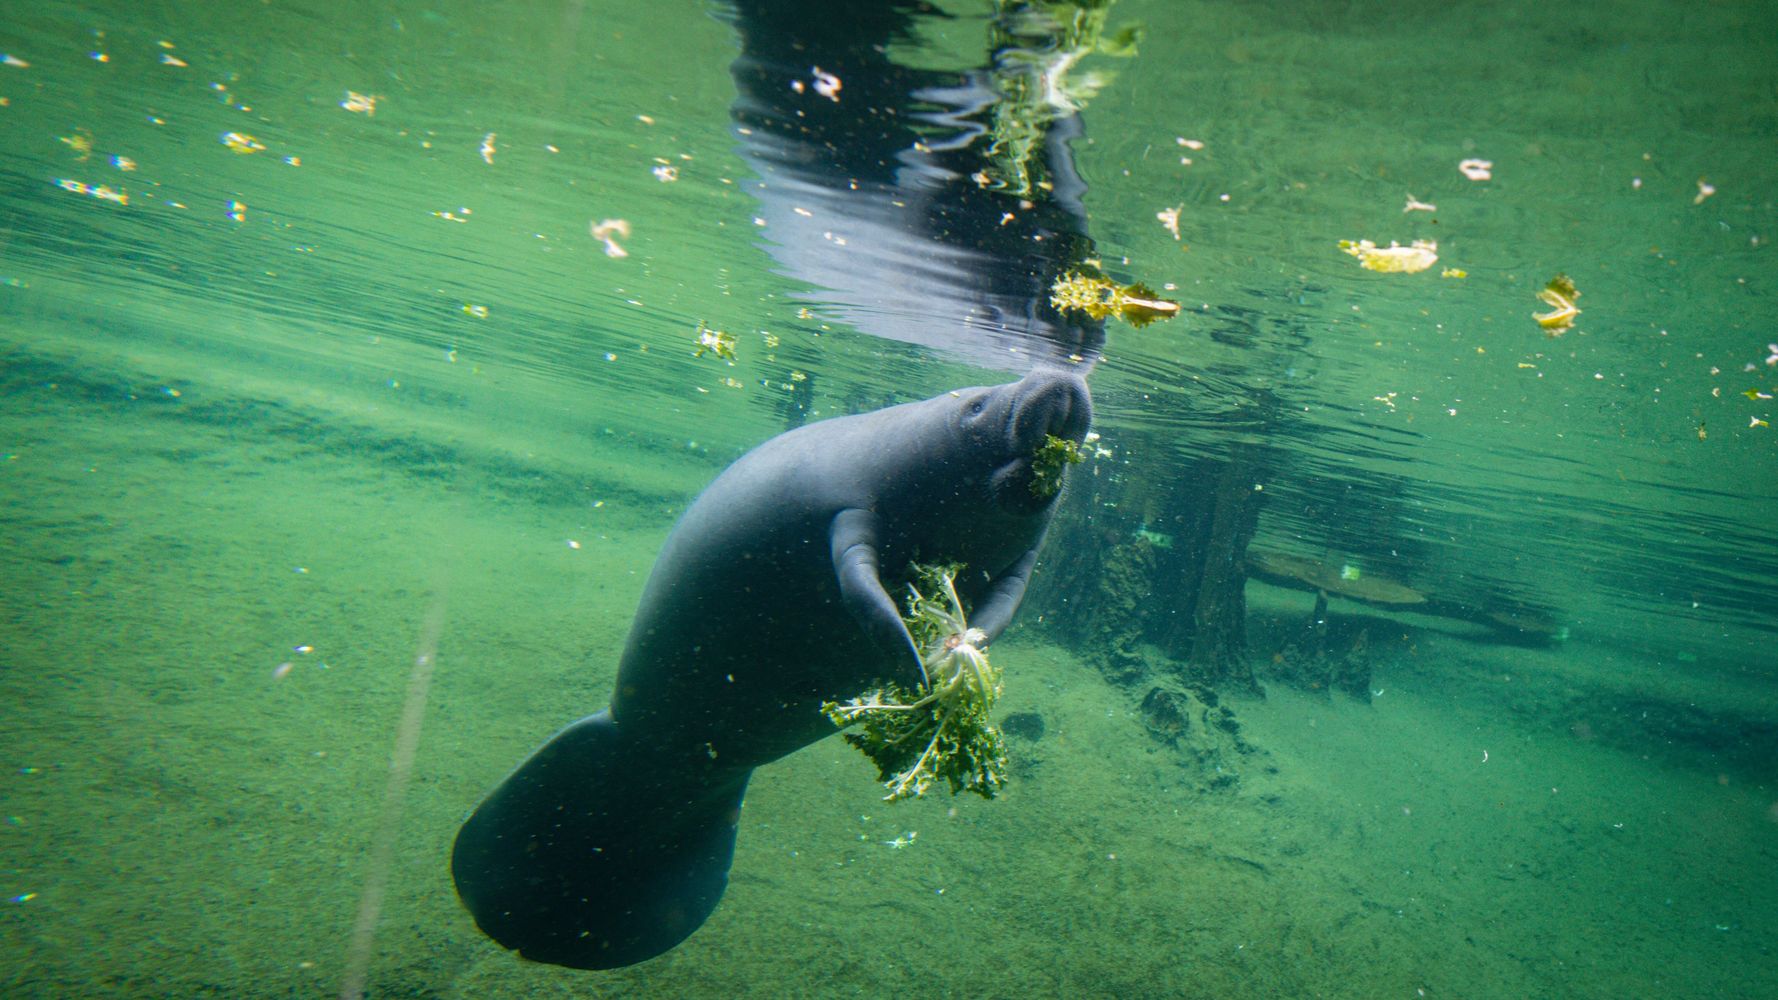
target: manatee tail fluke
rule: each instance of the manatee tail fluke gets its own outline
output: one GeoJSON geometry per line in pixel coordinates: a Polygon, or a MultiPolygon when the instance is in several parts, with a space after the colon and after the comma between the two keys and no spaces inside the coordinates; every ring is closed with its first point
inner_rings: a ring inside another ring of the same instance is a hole
{"type": "Polygon", "coordinates": [[[459,895],[484,933],[530,960],[585,969],[619,968],[649,959],[674,947],[702,925],[723,895],[734,850],[737,820],[750,770],[716,770],[708,759],[666,760],[643,741],[629,738],[606,712],[574,722],[551,739],[489,795],[460,829],[453,849],[452,870],[459,895]]]}

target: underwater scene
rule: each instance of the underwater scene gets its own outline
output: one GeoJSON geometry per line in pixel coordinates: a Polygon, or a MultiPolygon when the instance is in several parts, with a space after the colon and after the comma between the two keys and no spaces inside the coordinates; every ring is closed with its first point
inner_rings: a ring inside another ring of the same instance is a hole
{"type": "Polygon", "coordinates": [[[1778,5],[1750,0],[1415,5],[1291,0],[538,0],[534,2],[5,0],[0,37],[0,993],[10,997],[1748,998],[1778,996],[1778,55],[1778,5]]]}

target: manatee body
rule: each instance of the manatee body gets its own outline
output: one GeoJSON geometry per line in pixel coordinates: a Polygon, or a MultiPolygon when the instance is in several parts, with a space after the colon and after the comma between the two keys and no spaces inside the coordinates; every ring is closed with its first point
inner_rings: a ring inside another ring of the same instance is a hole
{"type": "Polygon", "coordinates": [[[898,611],[914,563],[963,562],[957,589],[974,608],[970,622],[994,638],[1008,624],[1023,595],[1055,502],[1032,491],[1032,455],[1049,434],[1080,441],[1090,424],[1091,406],[1084,382],[1072,372],[1040,370],[1013,384],[960,390],[924,401],[808,425],[774,438],[745,455],[717,478],[682,516],[657,559],[628,638],[610,707],[559,731],[495,789],[464,824],[454,846],[452,868],[459,895],[485,934],[532,960],[582,968],[616,968],[649,959],[675,946],[704,922],[726,887],[745,786],[752,770],[837,731],[817,708],[823,701],[844,700],[887,678],[911,685],[920,679],[919,656],[898,611]]]}

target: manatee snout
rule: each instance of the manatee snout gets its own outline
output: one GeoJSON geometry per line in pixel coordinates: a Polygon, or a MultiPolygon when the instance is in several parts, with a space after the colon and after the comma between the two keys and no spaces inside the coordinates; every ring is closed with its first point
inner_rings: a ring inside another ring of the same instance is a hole
{"type": "Polygon", "coordinates": [[[1017,386],[1018,397],[1012,416],[1013,451],[1025,455],[1033,454],[1050,435],[1080,443],[1091,426],[1092,405],[1085,381],[1073,372],[1041,369],[1026,376],[1017,386]]]}
{"type": "Polygon", "coordinates": [[[1080,443],[1088,432],[1092,417],[1092,403],[1084,380],[1072,372],[1041,368],[1008,388],[1014,395],[1007,418],[1004,443],[1009,459],[994,472],[989,483],[990,493],[1001,507],[1015,513],[1034,514],[1047,508],[1058,494],[1052,490],[1034,490],[1033,460],[1049,435],[1080,443]]]}

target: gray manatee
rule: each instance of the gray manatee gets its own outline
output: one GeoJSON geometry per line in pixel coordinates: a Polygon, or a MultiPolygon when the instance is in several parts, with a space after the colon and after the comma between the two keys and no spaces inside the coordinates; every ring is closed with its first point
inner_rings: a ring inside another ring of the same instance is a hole
{"type": "Polygon", "coordinates": [[[1042,369],[1013,384],[957,390],[928,400],[811,424],[770,439],[725,470],[682,515],[657,559],[628,638],[609,708],[563,728],[495,788],[459,830],[451,862],[458,893],[484,933],[528,959],[591,970],[627,966],[669,951],[704,922],[725,891],[745,786],[753,770],[838,731],[818,709],[824,701],[847,700],[883,679],[911,686],[921,679],[920,657],[898,611],[915,563],[964,563],[956,588],[991,641],[1008,625],[1022,598],[1056,499],[1033,492],[1032,456],[1048,434],[1080,442],[1090,425],[1091,405],[1085,382],[1071,371],[1042,369]]]}

